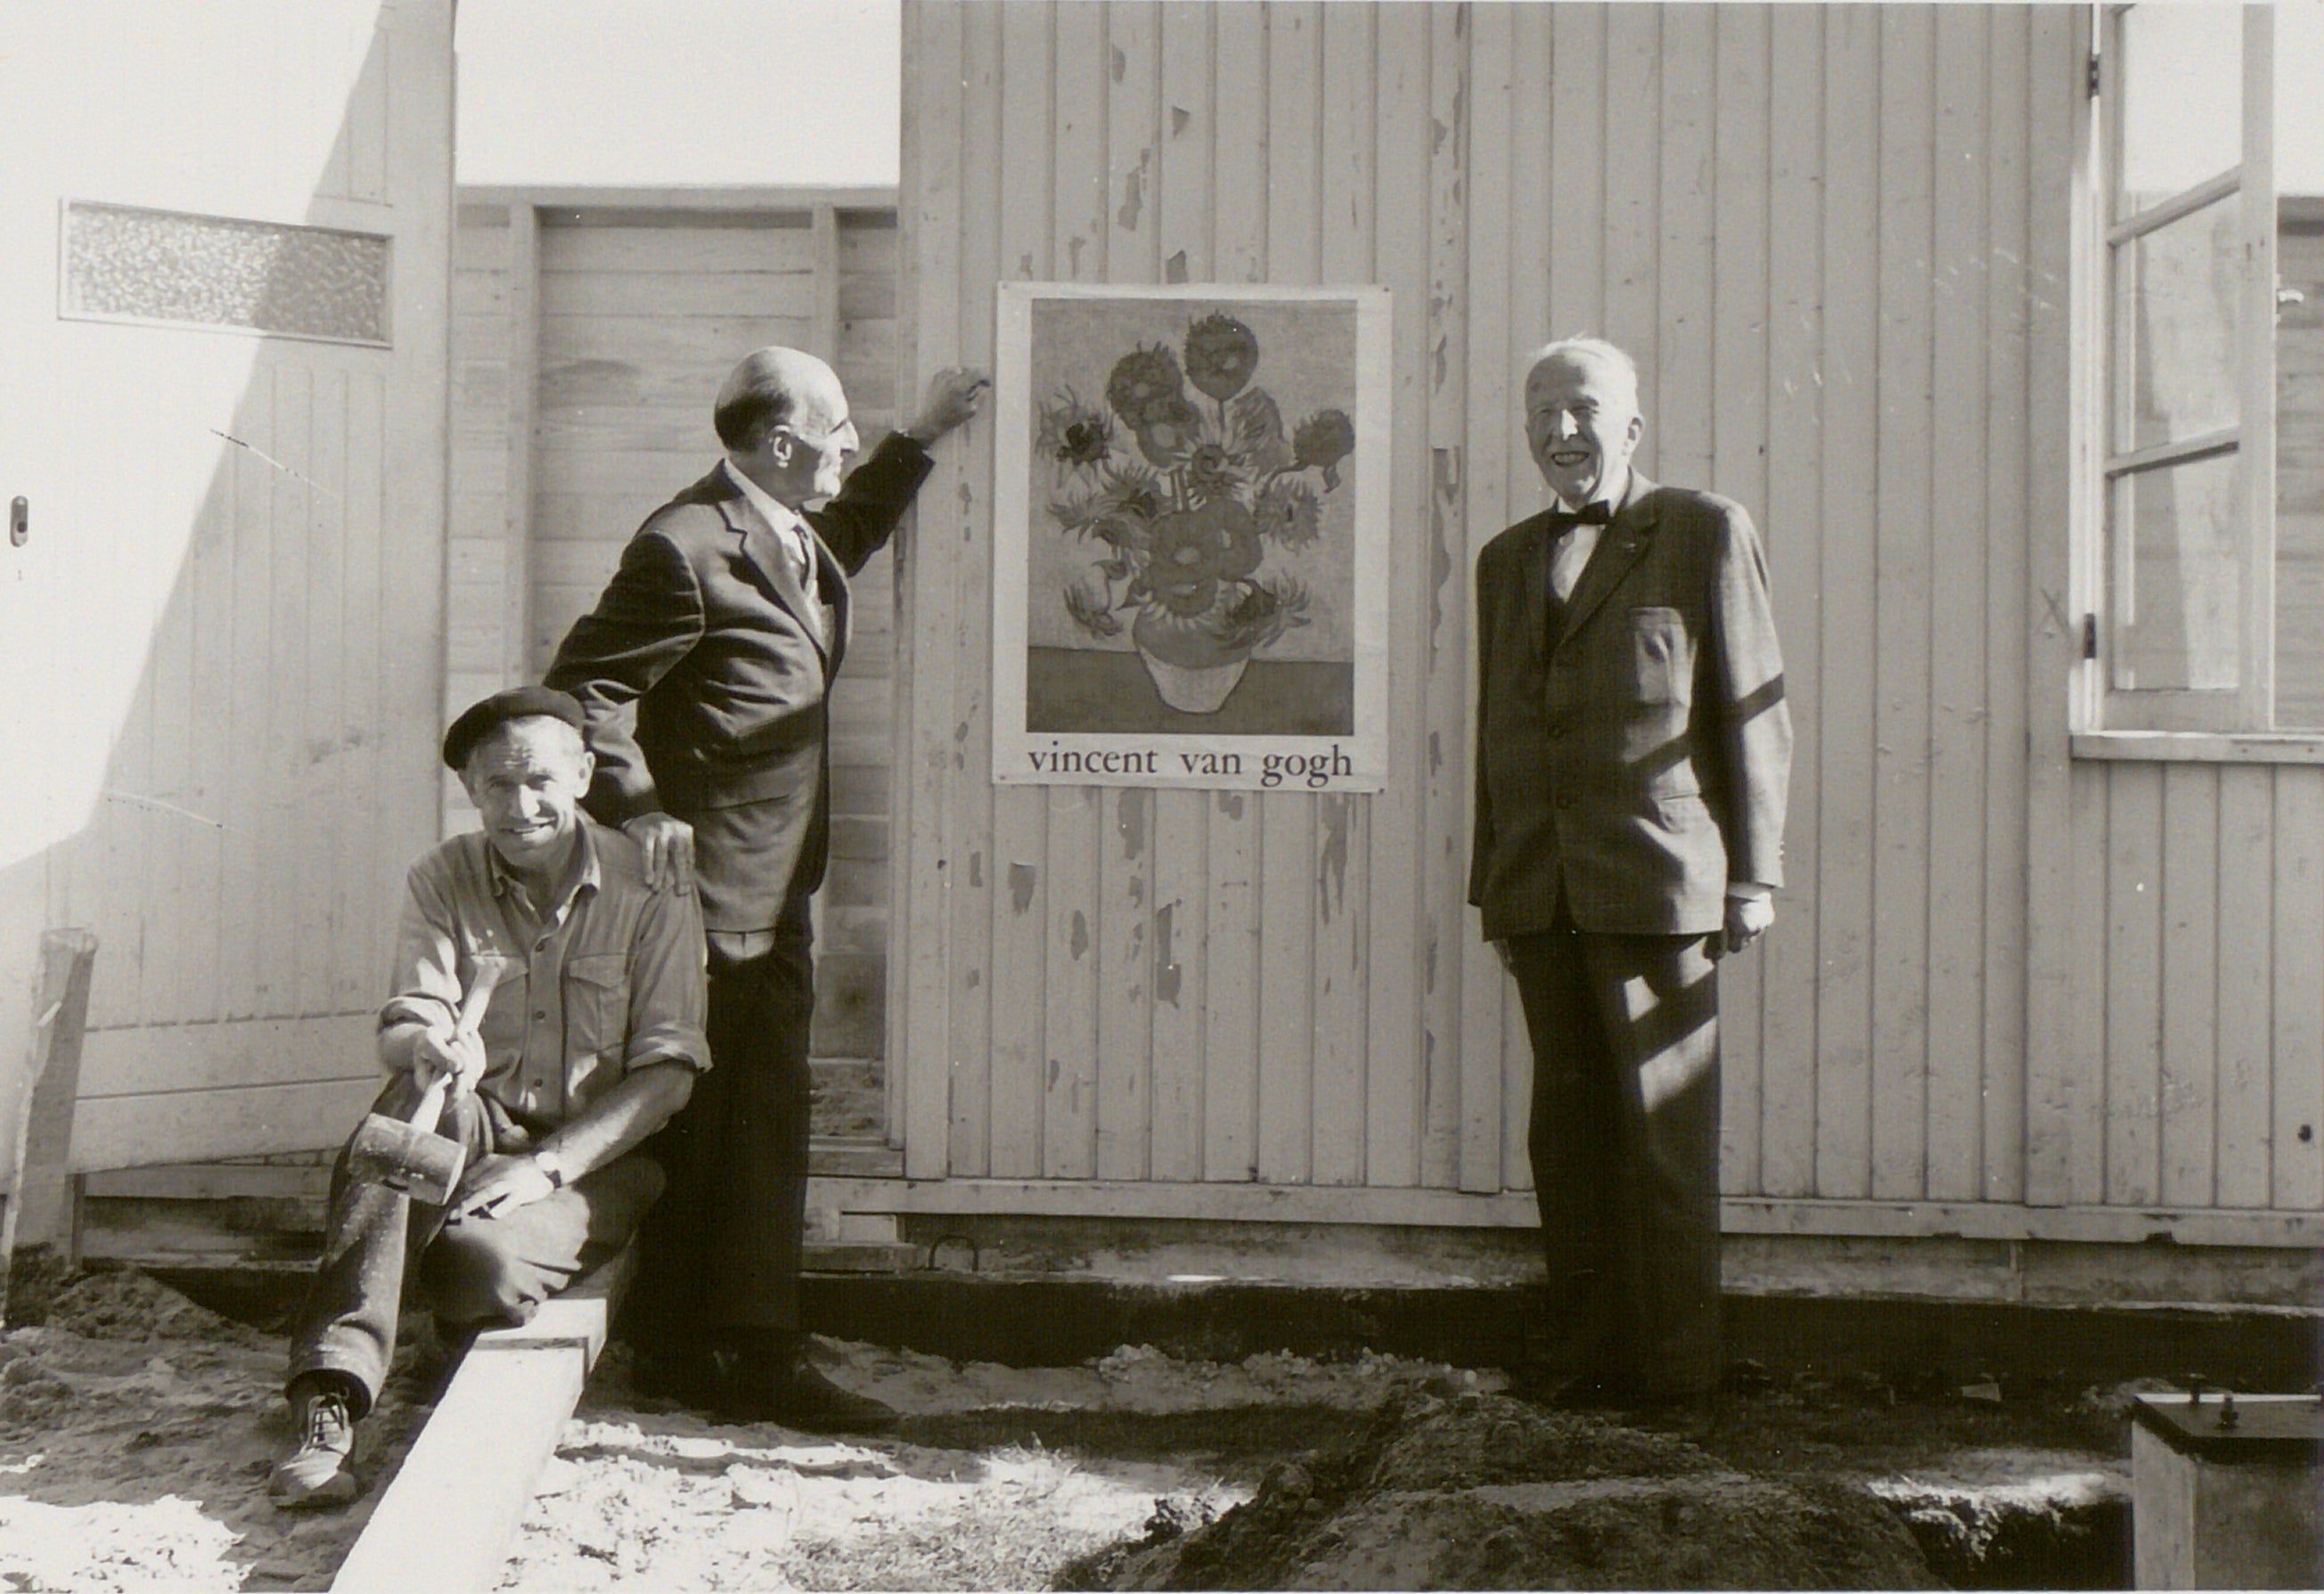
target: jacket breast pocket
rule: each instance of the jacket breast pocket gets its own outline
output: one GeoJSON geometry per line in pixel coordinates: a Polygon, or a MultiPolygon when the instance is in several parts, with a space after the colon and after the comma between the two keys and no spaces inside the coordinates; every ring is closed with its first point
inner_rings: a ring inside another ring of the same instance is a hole
{"type": "Polygon", "coordinates": [[[622,953],[569,955],[564,965],[567,1055],[576,1060],[605,1055],[617,1064],[623,1054],[628,1022],[627,958],[622,953]]]}
{"type": "Polygon", "coordinates": [[[1631,696],[1635,702],[1654,705],[1685,705],[1691,702],[1695,646],[1681,612],[1674,607],[1637,607],[1630,611],[1629,656],[1631,667],[1631,696]]]}

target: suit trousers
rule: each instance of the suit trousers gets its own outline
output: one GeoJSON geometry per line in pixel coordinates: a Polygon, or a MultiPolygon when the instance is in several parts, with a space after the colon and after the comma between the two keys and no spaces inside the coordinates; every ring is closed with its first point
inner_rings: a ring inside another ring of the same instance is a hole
{"type": "Polygon", "coordinates": [[[1552,931],[1507,938],[1536,1059],[1529,1140],[1547,1272],[1545,1342],[1534,1356],[1552,1371],[1605,1377],[1650,1397],[1686,1396],[1714,1387],[1720,1376],[1719,1150],[1720,1119],[1717,967],[1704,935],[1606,935],[1574,929],[1562,901],[1552,931]]]}
{"type": "MultiPolygon", "coordinates": [[[[628,1242],[663,1186],[663,1173],[650,1156],[635,1149],[537,1202],[499,1213],[445,1222],[444,1209],[349,1175],[349,1142],[334,1166],[323,1253],[292,1331],[287,1380],[325,1369],[346,1375],[361,1386],[367,1411],[392,1360],[406,1278],[416,1278],[420,1298],[447,1328],[470,1329],[522,1324],[548,1299],[585,1272],[610,1259],[628,1242]]],[[[465,1142],[469,1166],[530,1149],[532,1138],[493,1103],[472,1094],[447,1105],[438,1132],[465,1142]]],[[[407,1119],[420,1095],[408,1076],[398,1076],[378,1098],[373,1111],[407,1119]]]]}
{"type": "Polygon", "coordinates": [[[712,1062],[685,1107],[646,1146],[669,1171],[670,1190],[648,1220],[634,1309],[642,1345],[679,1354],[728,1330],[799,1330],[798,1285],[807,1180],[811,1105],[809,1045],[814,1000],[812,927],[806,897],[786,904],[770,950],[754,957],[729,958],[714,943],[709,956],[707,1035],[712,1062]]]}

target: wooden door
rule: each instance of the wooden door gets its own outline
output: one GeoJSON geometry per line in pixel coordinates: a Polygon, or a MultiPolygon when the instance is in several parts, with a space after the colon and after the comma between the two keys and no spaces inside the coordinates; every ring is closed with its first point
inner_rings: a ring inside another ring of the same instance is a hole
{"type": "Polygon", "coordinates": [[[377,1077],[369,1040],[405,864],[436,835],[432,751],[439,693],[451,116],[451,0],[93,0],[0,9],[0,97],[12,119],[0,194],[0,501],[26,500],[30,536],[0,548],[0,1116],[13,1106],[28,973],[44,926],[87,926],[100,938],[72,1154],[81,1169],[311,1147],[343,1137],[377,1077]]]}

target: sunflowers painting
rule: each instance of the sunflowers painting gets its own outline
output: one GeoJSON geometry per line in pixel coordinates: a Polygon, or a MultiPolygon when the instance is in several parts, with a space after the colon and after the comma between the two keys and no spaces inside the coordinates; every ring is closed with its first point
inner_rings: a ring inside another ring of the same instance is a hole
{"type": "Polygon", "coordinates": [[[1177,343],[1139,341],[1114,359],[1101,394],[1086,396],[1067,383],[1038,401],[1035,458],[1049,466],[1056,490],[1045,512],[1059,533],[1089,548],[1087,566],[1062,589],[1063,606],[1073,625],[1101,644],[1128,633],[1164,702],[1182,713],[1214,714],[1232,693],[1250,658],[1309,621],[1310,591],[1295,568],[1323,531],[1324,501],[1342,488],[1341,466],[1356,448],[1356,429],[1344,410],[1321,406],[1287,428],[1277,401],[1259,382],[1260,339],[1244,320],[1217,309],[1188,320],[1177,343]]]}

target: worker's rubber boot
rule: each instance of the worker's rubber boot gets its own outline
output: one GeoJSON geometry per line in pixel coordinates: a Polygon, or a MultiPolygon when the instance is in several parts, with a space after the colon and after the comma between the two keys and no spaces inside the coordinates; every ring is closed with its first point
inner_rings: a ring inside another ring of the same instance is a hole
{"type": "Polygon", "coordinates": [[[309,1374],[294,1380],[290,1392],[300,1439],[296,1448],[275,1465],[269,1477],[268,1494],[284,1509],[313,1509],[346,1505],[360,1493],[361,1484],[352,1466],[356,1402],[343,1381],[325,1375],[309,1374]]]}

